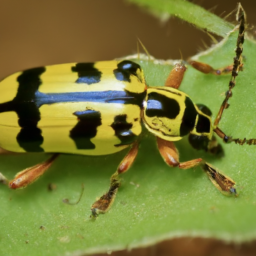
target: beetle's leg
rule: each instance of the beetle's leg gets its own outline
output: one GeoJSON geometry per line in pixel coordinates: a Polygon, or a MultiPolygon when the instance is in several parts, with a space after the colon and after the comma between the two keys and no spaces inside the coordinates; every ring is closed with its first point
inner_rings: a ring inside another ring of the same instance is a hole
{"type": "MultiPolygon", "coordinates": [[[[220,75],[230,74],[232,72],[233,68],[233,64],[230,65],[223,68],[215,69],[211,66],[205,63],[196,61],[194,60],[188,60],[187,62],[194,68],[199,71],[205,74],[209,74],[220,75]]],[[[243,67],[242,63],[239,67],[239,70],[242,70],[242,65],[243,67]]]]}
{"type": "Polygon", "coordinates": [[[156,137],[157,139],[157,143],[158,149],[163,159],[169,166],[174,167],[178,166],[180,164],[179,161],[179,153],[173,142],[167,141],[162,139],[158,137],[156,137]]]}
{"type": "MultiPolygon", "coordinates": [[[[175,66],[171,71],[165,82],[165,86],[170,87],[177,89],[179,88],[183,79],[186,68],[183,62],[175,64],[175,66]]],[[[210,74],[209,73],[217,75],[225,74],[229,74],[232,72],[233,68],[233,64],[228,66],[227,67],[216,70],[211,67],[210,65],[200,62],[192,60],[189,60],[188,63],[196,69],[206,74],[210,74]]],[[[240,65],[239,70],[242,68],[242,63],[241,66],[240,65]]]]}
{"type": "Polygon", "coordinates": [[[167,87],[171,87],[177,89],[178,89],[183,79],[185,71],[186,71],[186,67],[185,67],[184,63],[177,63],[173,69],[171,71],[165,83],[166,88],[167,87]]]}
{"type": "Polygon", "coordinates": [[[160,153],[164,160],[169,166],[173,167],[177,166],[181,169],[189,169],[198,166],[200,166],[207,175],[209,179],[210,179],[214,186],[224,194],[229,195],[234,194],[232,195],[236,195],[235,182],[230,178],[221,173],[218,169],[206,162],[202,159],[200,158],[188,161],[181,163],[179,162],[179,158],[178,151],[175,146],[173,142],[167,141],[164,140],[158,137],[157,138],[157,145],[160,153]]]}
{"type": "Polygon", "coordinates": [[[91,208],[92,216],[93,217],[97,217],[99,213],[104,213],[108,211],[114,201],[117,191],[121,184],[120,175],[121,174],[125,172],[130,168],[134,161],[137,155],[138,151],[139,143],[135,142],[132,146],[128,153],[121,162],[118,167],[116,172],[111,176],[110,183],[110,187],[108,191],[96,201],[93,204],[91,208]]]}
{"type": "Polygon", "coordinates": [[[13,180],[9,181],[2,175],[2,177],[0,173],[0,181],[5,184],[9,184],[7,185],[12,189],[23,188],[32,183],[42,175],[52,164],[59,154],[53,154],[49,159],[44,162],[28,168],[16,174],[15,178],[13,180]]]}
{"type": "Polygon", "coordinates": [[[200,166],[205,173],[206,173],[208,177],[216,188],[221,192],[226,195],[237,195],[235,187],[235,183],[232,179],[227,176],[223,174],[216,168],[199,157],[198,159],[187,161],[179,164],[179,168],[182,169],[189,169],[198,166],[200,166]]]}
{"type": "MultiPolygon", "coordinates": [[[[179,63],[177,63],[170,73],[166,80],[165,85],[167,87],[171,87],[177,89],[179,88],[183,79],[186,68],[183,62],[179,63]]],[[[229,74],[232,72],[233,68],[233,64],[228,66],[224,68],[218,69],[216,70],[208,64],[192,60],[189,60],[188,63],[196,69],[206,74],[210,73],[216,75],[229,74]]],[[[242,68],[242,63],[239,67],[239,70],[243,69],[242,68]]]]}
{"type": "Polygon", "coordinates": [[[193,60],[189,60],[188,63],[196,69],[206,74],[207,74],[211,73],[216,75],[227,74],[231,73],[232,74],[232,78],[230,83],[231,89],[234,87],[235,83],[235,78],[240,70],[242,70],[243,67],[242,58],[243,47],[242,46],[244,41],[244,37],[246,24],[246,15],[240,3],[238,5],[238,9],[236,18],[239,23],[239,34],[237,40],[237,47],[235,51],[236,53],[233,64],[223,68],[219,69],[216,70],[209,65],[204,63],[198,62],[193,60]]]}

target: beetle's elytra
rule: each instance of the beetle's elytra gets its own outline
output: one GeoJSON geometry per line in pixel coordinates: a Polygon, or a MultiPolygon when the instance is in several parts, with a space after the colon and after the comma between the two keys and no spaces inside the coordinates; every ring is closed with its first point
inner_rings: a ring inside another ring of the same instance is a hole
{"type": "Polygon", "coordinates": [[[67,153],[89,155],[98,155],[111,154],[130,147],[129,151],[112,176],[109,190],[91,206],[92,216],[96,216],[107,211],[112,203],[120,184],[120,175],[128,170],[137,156],[139,141],[143,125],[156,137],[158,149],[165,162],[170,166],[185,169],[200,165],[214,185],[223,193],[236,195],[235,184],[233,180],[221,173],[214,167],[200,158],[181,163],[174,142],[189,134],[189,141],[194,148],[201,149],[216,154],[222,153],[222,149],[213,135],[214,132],[226,142],[255,144],[255,139],[247,140],[233,139],[227,136],[219,129],[218,125],[224,110],[228,105],[228,100],[231,95],[231,91],[235,84],[235,79],[242,64],[242,46],[244,39],[245,17],[243,9],[239,6],[238,16],[240,24],[234,65],[222,70],[215,70],[205,64],[194,61],[189,61],[193,67],[205,73],[213,73],[218,75],[227,72],[232,73],[229,90],[214,123],[211,122],[210,112],[207,107],[194,104],[188,95],[178,90],[186,69],[183,64],[177,64],[168,77],[164,87],[147,87],[142,69],[138,64],[130,60],[89,63],[78,63],[57,65],[30,69],[10,76],[1,81],[0,110],[0,146],[7,150],[17,152],[55,152],[47,161],[19,172],[13,180],[9,181],[3,177],[2,179],[13,189],[24,187],[34,181],[48,169],[60,153],[67,153]]]}

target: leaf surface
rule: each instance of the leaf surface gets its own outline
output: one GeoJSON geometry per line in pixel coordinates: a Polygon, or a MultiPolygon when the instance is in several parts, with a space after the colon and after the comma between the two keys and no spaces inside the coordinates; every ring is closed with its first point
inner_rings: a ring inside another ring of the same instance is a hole
{"type": "MultiPolygon", "coordinates": [[[[156,148],[155,138],[151,134],[146,134],[141,144],[138,157],[129,172],[124,175],[122,186],[110,211],[94,221],[89,218],[91,204],[108,189],[110,177],[125,154],[125,151],[110,156],[94,157],[67,155],[62,155],[45,175],[26,189],[13,191],[4,186],[0,188],[1,205],[0,210],[0,255],[80,255],[99,252],[110,252],[114,250],[143,246],[178,236],[195,236],[219,238],[224,240],[241,242],[256,239],[256,224],[255,219],[256,209],[255,164],[256,146],[241,146],[233,144],[224,145],[225,157],[218,159],[205,153],[192,149],[185,138],[176,144],[180,152],[181,161],[202,157],[236,181],[239,197],[235,198],[222,195],[210,182],[200,168],[185,170],[170,168],[163,162],[156,148]],[[84,194],[79,204],[72,206],[63,203],[61,199],[68,198],[72,201],[76,201],[80,194],[82,182],[85,186],[84,194]],[[50,192],[47,188],[50,182],[58,187],[50,192]]],[[[255,62],[256,56],[255,42],[249,39],[245,41],[244,52],[245,60],[244,71],[239,73],[230,103],[230,107],[224,113],[220,128],[233,137],[256,138],[255,97],[256,66],[255,62]]],[[[229,76],[204,75],[189,66],[180,89],[189,95],[195,103],[205,104],[216,114],[228,88],[229,76]]],[[[232,63],[237,34],[236,30],[220,44],[209,51],[201,54],[198,59],[211,65],[216,68],[226,66],[232,63]]],[[[46,159],[45,155],[26,154],[11,156],[0,156],[0,171],[11,179],[19,171],[46,159]]],[[[145,71],[147,83],[151,86],[162,86],[171,68],[171,65],[159,64],[140,60],[139,62],[145,71]]]]}

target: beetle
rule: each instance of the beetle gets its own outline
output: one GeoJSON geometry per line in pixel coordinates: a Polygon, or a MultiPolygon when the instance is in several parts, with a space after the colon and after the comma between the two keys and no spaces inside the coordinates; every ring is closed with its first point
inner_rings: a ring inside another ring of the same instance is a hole
{"type": "Polygon", "coordinates": [[[88,155],[102,155],[115,153],[129,147],[128,153],[121,162],[116,171],[111,177],[109,190],[97,200],[93,204],[91,208],[92,216],[96,217],[100,213],[105,213],[110,207],[120,186],[120,175],[126,172],[131,166],[137,155],[139,147],[139,139],[142,132],[142,124],[150,132],[156,136],[157,146],[162,157],[169,166],[184,169],[200,166],[217,189],[226,194],[236,195],[235,182],[210,164],[200,158],[180,163],[179,155],[174,143],[189,133],[189,141],[194,148],[201,149],[215,154],[221,153],[222,149],[213,135],[214,132],[226,142],[255,144],[255,139],[248,140],[234,139],[222,132],[218,126],[224,109],[228,107],[228,100],[232,94],[232,89],[235,85],[235,79],[242,64],[242,55],[245,27],[245,13],[240,5],[239,10],[239,32],[235,58],[232,66],[222,70],[215,70],[207,64],[194,61],[188,61],[193,67],[205,73],[213,73],[217,75],[230,71],[232,74],[229,89],[213,125],[211,121],[210,112],[207,107],[194,104],[188,95],[178,90],[183,78],[186,68],[184,64],[178,64],[171,70],[164,87],[147,87],[143,71],[139,65],[131,60],[113,61],[105,61],[93,63],[73,63],[34,68],[13,74],[1,81],[0,110],[0,146],[8,151],[19,152],[56,152],[46,161],[26,169],[18,173],[13,180],[9,181],[1,174],[2,180],[12,189],[22,188],[32,183],[50,167],[60,153],[64,153],[88,155]]]}

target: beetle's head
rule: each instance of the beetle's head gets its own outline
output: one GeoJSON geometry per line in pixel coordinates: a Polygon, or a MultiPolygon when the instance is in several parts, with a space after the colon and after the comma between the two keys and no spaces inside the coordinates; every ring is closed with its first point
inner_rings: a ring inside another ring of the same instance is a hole
{"type": "Polygon", "coordinates": [[[146,128],[155,135],[167,141],[173,141],[180,140],[184,136],[190,133],[199,136],[205,136],[209,139],[211,139],[213,130],[210,116],[202,112],[191,100],[185,93],[170,87],[156,87],[152,88],[148,88],[146,97],[144,103],[143,118],[146,128]]]}

